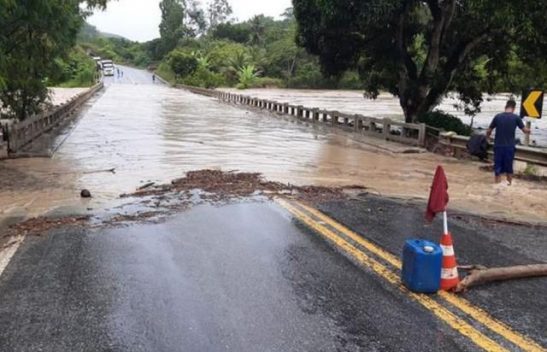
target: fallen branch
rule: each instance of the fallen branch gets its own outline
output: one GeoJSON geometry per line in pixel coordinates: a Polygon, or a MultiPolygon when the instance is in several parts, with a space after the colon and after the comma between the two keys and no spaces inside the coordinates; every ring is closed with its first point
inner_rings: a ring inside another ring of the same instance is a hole
{"type": "Polygon", "coordinates": [[[535,264],[531,265],[524,265],[499,268],[487,268],[483,266],[475,265],[477,266],[463,266],[459,268],[470,272],[458,285],[455,290],[455,292],[464,292],[470,287],[490,282],[533,277],[547,276],[547,264],[535,264]]]}
{"type": "Polygon", "coordinates": [[[116,172],[115,173],[115,168],[111,168],[111,169],[100,170],[90,171],[84,172],[84,174],[89,174],[98,173],[109,172],[115,174],[116,172]]]}
{"type": "Polygon", "coordinates": [[[137,189],[137,190],[141,191],[139,190],[143,190],[152,186],[156,183],[154,182],[149,182],[142,186],[137,189]]]}

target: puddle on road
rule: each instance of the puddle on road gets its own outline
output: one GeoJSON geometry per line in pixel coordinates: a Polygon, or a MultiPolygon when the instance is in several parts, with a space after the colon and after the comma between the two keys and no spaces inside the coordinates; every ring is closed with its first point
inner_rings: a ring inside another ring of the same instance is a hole
{"type": "Polygon", "coordinates": [[[119,85],[113,84],[91,107],[52,159],[23,159],[0,162],[0,217],[22,212],[33,217],[59,207],[75,207],[81,209],[110,207],[120,194],[129,193],[147,182],[166,183],[188,171],[208,168],[261,173],[269,180],[300,185],[306,184],[332,186],[347,185],[362,185],[381,195],[426,198],[436,165],[440,163],[445,164],[450,184],[451,205],[478,213],[532,220],[547,220],[547,186],[518,180],[516,186],[499,191],[492,187],[492,175],[478,170],[478,164],[466,163],[430,154],[404,154],[388,153],[357,142],[344,132],[308,126],[291,120],[259,112],[252,112],[219,103],[209,98],[195,95],[184,91],[149,85],[119,85]],[[82,188],[88,188],[95,198],[83,201],[79,196],[82,188]],[[116,174],[102,171],[115,168],[116,174]]]}

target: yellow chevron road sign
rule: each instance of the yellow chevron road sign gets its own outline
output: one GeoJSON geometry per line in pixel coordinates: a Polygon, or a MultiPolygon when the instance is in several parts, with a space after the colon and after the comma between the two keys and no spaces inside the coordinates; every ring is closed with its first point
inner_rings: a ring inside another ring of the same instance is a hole
{"type": "Polygon", "coordinates": [[[526,116],[532,118],[540,119],[542,116],[543,99],[544,95],[543,91],[534,89],[523,92],[521,110],[520,114],[522,118],[526,116]]]}

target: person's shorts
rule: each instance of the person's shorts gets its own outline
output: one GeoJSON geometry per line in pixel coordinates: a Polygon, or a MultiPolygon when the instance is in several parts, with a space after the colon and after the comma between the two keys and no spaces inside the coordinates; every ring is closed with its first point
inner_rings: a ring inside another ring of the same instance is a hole
{"type": "Polygon", "coordinates": [[[513,165],[515,154],[516,147],[512,146],[494,146],[494,167],[495,175],[498,176],[502,174],[513,174],[513,165]]]}

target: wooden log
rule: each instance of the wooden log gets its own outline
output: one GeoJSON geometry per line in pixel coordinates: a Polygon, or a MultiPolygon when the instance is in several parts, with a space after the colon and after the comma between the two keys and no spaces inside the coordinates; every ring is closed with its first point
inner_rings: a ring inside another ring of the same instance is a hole
{"type": "Polygon", "coordinates": [[[459,267],[462,269],[470,269],[469,274],[460,281],[454,292],[463,292],[474,286],[490,282],[510,280],[524,278],[547,276],[547,264],[532,264],[530,265],[522,265],[509,267],[493,268],[486,268],[481,266],[459,267]]]}

